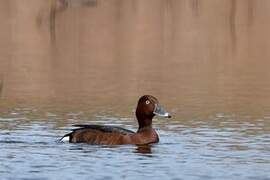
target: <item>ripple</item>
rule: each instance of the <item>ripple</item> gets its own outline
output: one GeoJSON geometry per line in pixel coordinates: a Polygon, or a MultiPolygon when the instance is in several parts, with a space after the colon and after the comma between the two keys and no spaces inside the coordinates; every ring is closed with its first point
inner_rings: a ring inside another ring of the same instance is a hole
{"type": "MultiPolygon", "coordinates": [[[[66,179],[72,174],[81,179],[101,179],[105,178],[118,179],[143,179],[148,178],[153,179],[177,179],[181,178],[186,179],[247,179],[252,176],[259,180],[262,177],[270,177],[268,170],[270,166],[270,158],[269,151],[270,143],[269,141],[270,133],[265,129],[266,121],[259,119],[253,122],[236,122],[235,117],[224,114],[212,115],[216,118],[222,118],[222,121],[212,120],[193,120],[183,123],[179,123],[179,121],[174,121],[170,124],[159,123],[155,124],[160,137],[160,143],[148,146],[136,146],[132,145],[116,146],[103,146],[83,144],[58,143],[57,139],[67,132],[71,124],[59,127],[55,126],[56,122],[51,121],[47,113],[48,119],[22,120],[20,118],[14,119],[7,117],[1,119],[8,125],[17,122],[16,128],[6,129],[0,132],[0,176],[9,179],[11,172],[17,172],[13,178],[28,178],[39,179],[45,177],[49,178],[60,177],[66,179]],[[256,172],[256,177],[252,172],[256,172]]],[[[130,123],[131,119],[122,117],[99,116],[96,121],[91,121],[91,123],[109,124],[118,125],[132,129],[136,129],[136,124],[130,123]]],[[[77,116],[72,113],[68,116],[77,116]]]]}

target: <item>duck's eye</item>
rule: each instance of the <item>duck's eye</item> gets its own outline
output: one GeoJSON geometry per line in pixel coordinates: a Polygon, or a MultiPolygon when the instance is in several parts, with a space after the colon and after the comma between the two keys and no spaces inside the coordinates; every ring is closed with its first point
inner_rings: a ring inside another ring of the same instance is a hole
{"type": "Polygon", "coordinates": [[[151,101],[147,100],[145,102],[147,105],[151,103],[149,102],[151,101]]]}

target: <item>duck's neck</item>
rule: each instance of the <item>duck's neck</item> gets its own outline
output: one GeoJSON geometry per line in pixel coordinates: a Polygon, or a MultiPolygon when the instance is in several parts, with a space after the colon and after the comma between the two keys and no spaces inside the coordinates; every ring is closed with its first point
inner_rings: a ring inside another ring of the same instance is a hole
{"type": "Polygon", "coordinates": [[[153,130],[152,126],[147,126],[143,127],[139,127],[137,131],[138,133],[141,132],[149,132],[153,130]]]}
{"type": "Polygon", "coordinates": [[[149,118],[145,119],[138,119],[139,126],[138,131],[147,130],[148,129],[152,129],[152,118],[147,119],[149,118]]]}

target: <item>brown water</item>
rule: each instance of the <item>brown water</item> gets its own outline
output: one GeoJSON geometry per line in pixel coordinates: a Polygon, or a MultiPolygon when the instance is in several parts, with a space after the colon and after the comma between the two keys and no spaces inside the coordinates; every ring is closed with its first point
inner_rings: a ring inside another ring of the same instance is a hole
{"type": "Polygon", "coordinates": [[[0,20],[1,24],[0,39],[0,162],[0,177],[4,179],[18,179],[31,178],[58,179],[60,175],[67,179],[92,177],[94,179],[138,179],[147,177],[157,179],[270,179],[269,169],[270,165],[270,70],[270,39],[268,35],[270,31],[270,0],[146,0],[49,0],[0,0],[0,20]],[[60,144],[55,141],[69,130],[73,123],[92,123],[118,125],[135,130],[137,126],[133,113],[138,99],[142,94],[153,94],[174,115],[171,121],[159,120],[153,121],[162,139],[159,144],[144,148],[128,146],[114,148],[83,145],[60,144]]]}

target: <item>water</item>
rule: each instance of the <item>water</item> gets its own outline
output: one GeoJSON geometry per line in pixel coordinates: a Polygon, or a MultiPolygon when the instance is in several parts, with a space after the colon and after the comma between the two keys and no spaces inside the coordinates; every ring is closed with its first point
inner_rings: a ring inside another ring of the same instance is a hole
{"type": "Polygon", "coordinates": [[[0,39],[0,179],[172,179],[270,179],[270,70],[270,40],[269,36],[270,0],[253,1],[221,0],[217,1],[181,0],[149,0],[145,1],[139,0],[49,0],[0,0],[0,20],[1,24],[0,39]],[[138,98],[146,93],[156,96],[167,111],[172,112],[173,118],[169,120],[155,119],[154,126],[160,135],[160,143],[141,147],[132,145],[118,146],[95,146],[83,144],[61,143],[57,141],[72,128],[72,124],[97,124],[116,125],[133,130],[137,128],[134,112],[138,98]]]}
{"type": "Polygon", "coordinates": [[[270,179],[269,169],[270,165],[270,130],[269,117],[254,119],[248,116],[239,117],[221,113],[210,116],[206,119],[188,119],[179,122],[176,117],[172,120],[154,119],[154,126],[158,131],[161,141],[157,144],[146,146],[125,145],[119,146],[105,146],[63,143],[58,141],[60,137],[71,129],[72,124],[77,123],[112,124],[135,130],[137,126],[132,117],[112,116],[108,114],[104,116],[96,115],[92,117],[83,112],[64,112],[60,114],[49,112],[42,112],[37,109],[18,108],[1,115],[0,119],[1,123],[0,144],[0,171],[1,179],[57,179],[61,178],[66,179],[139,179],[145,178],[156,179],[270,179]]]}

